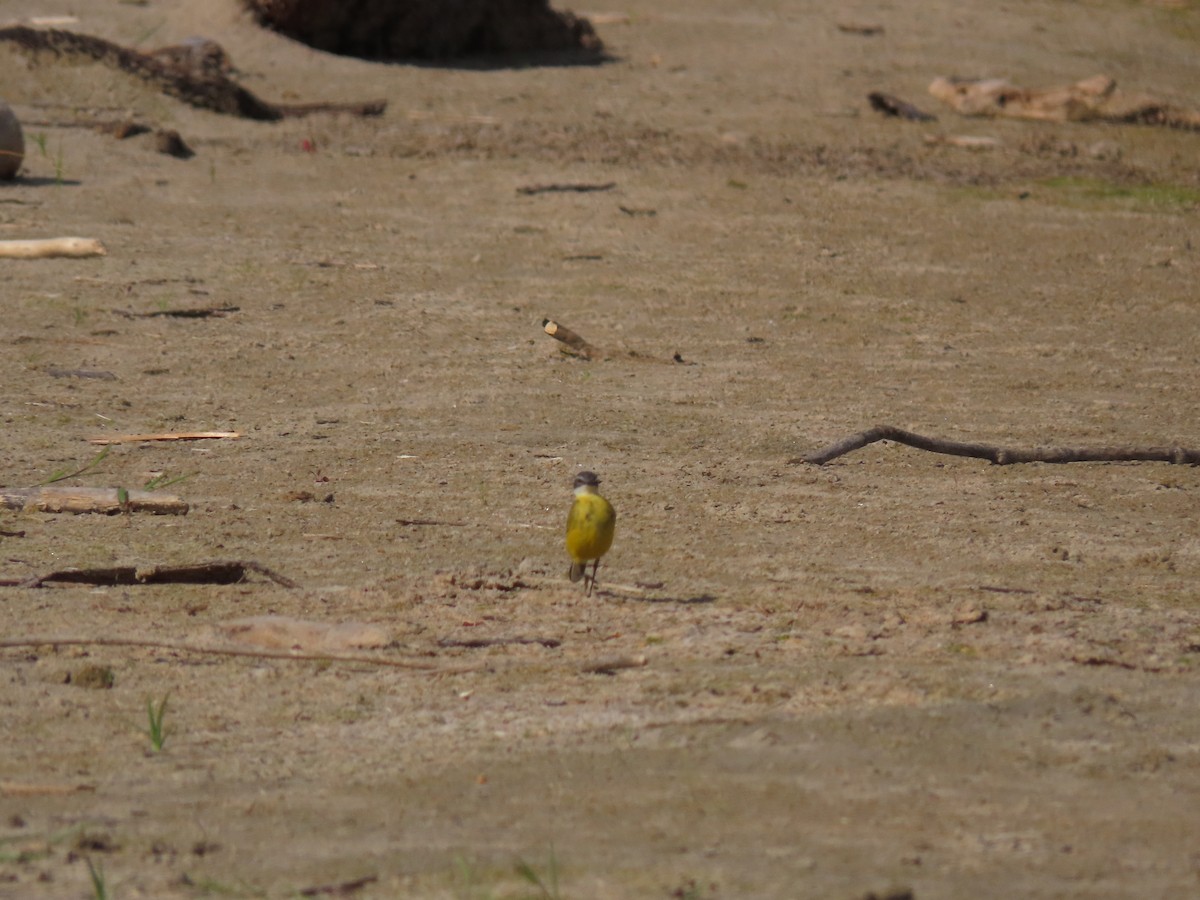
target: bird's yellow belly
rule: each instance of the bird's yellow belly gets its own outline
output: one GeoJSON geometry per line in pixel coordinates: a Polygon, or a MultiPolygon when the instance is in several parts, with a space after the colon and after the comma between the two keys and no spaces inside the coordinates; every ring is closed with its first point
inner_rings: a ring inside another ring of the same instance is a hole
{"type": "Polygon", "coordinates": [[[610,504],[600,496],[584,496],[578,497],[572,507],[567,523],[566,544],[568,552],[575,562],[583,562],[598,559],[610,549],[613,540],[615,521],[615,514],[610,504]]]}

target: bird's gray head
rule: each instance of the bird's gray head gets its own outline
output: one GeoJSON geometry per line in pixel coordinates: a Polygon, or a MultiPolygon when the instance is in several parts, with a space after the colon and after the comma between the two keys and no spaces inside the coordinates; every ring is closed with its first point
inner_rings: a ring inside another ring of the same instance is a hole
{"type": "Polygon", "coordinates": [[[600,485],[600,480],[594,472],[588,471],[584,471],[577,474],[574,481],[574,489],[578,490],[579,488],[584,487],[596,488],[600,485]]]}

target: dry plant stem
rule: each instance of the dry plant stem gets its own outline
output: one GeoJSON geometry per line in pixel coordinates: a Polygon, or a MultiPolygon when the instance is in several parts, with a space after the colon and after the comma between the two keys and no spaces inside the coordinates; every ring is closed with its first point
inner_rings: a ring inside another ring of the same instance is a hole
{"type": "Polygon", "coordinates": [[[1136,448],[1045,448],[1022,449],[1006,448],[988,444],[960,442],[924,436],[889,425],[881,425],[846,438],[812,454],[790,460],[790,464],[804,463],[822,465],[840,456],[882,440],[890,440],[930,452],[985,459],[999,465],[1034,462],[1061,463],[1090,461],[1095,462],[1158,461],[1176,464],[1200,464],[1200,451],[1178,447],[1136,448]]]}
{"type": "Polygon", "coordinates": [[[544,331],[549,335],[584,357],[590,359],[600,356],[601,352],[575,332],[563,325],[547,318],[543,320],[544,331]]]}
{"type": "Polygon", "coordinates": [[[100,445],[156,441],[185,441],[211,439],[236,439],[242,436],[237,432],[182,432],[180,433],[164,433],[119,435],[93,438],[89,439],[89,443],[100,445]]]}
{"type": "Polygon", "coordinates": [[[0,489],[0,507],[12,509],[37,511],[51,513],[96,513],[110,515],[125,512],[147,512],[159,515],[186,515],[189,509],[188,503],[177,496],[139,490],[127,490],[122,503],[121,489],[115,488],[57,487],[42,486],[17,489],[0,489]]]}
{"type": "Polygon", "coordinates": [[[137,647],[160,650],[168,650],[202,654],[289,660],[296,661],[341,662],[425,671],[434,674],[454,674],[479,670],[480,666],[443,667],[433,663],[408,660],[387,659],[363,654],[327,654],[199,646],[181,642],[118,638],[37,637],[24,639],[0,641],[0,649],[6,649],[45,646],[98,646],[137,647]]]}
{"type": "Polygon", "coordinates": [[[0,241],[0,258],[21,259],[51,258],[56,257],[81,258],[107,255],[107,250],[99,240],[79,237],[62,237],[60,238],[21,240],[8,240],[0,241]]]}

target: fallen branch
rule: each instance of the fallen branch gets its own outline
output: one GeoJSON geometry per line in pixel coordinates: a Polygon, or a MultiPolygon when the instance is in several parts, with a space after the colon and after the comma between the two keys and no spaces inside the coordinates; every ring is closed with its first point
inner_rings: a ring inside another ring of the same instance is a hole
{"type": "Polygon", "coordinates": [[[135,434],[93,438],[89,439],[89,443],[100,445],[156,441],[186,441],[210,439],[236,439],[242,436],[237,432],[180,432],[173,433],[135,434]]]}
{"type": "Polygon", "coordinates": [[[256,562],[248,561],[216,561],[189,565],[169,566],[115,566],[86,569],[64,569],[25,579],[0,578],[0,586],[39,588],[49,583],[61,583],[115,586],[131,586],[151,584],[231,584],[243,582],[250,573],[257,573],[286,588],[292,589],[300,587],[297,583],[256,562]]]}
{"type": "Polygon", "coordinates": [[[116,488],[60,487],[39,486],[19,489],[0,488],[0,507],[25,511],[80,514],[89,513],[112,515],[125,512],[147,512],[158,515],[186,515],[189,509],[188,503],[177,496],[147,491],[116,488]]]}
{"type": "Polygon", "coordinates": [[[435,663],[411,660],[397,660],[362,654],[340,654],[304,653],[195,645],[182,642],[118,638],[37,637],[24,639],[0,641],[0,649],[46,646],[102,646],[133,647],[194,653],[206,655],[215,655],[300,661],[339,662],[428,671],[433,674],[455,674],[479,670],[479,666],[440,667],[435,663]]]}
{"type": "Polygon", "coordinates": [[[1192,450],[1179,447],[1169,448],[1049,448],[1015,449],[980,443],[970,443],[927,437],[889,425],[881,425],[846,438],[814,453],[789,460],[789,464],[805,463],[822,465],[840,456],[882,440],[890,440],[930,452],[985,459],[999,465],[1034,462],[1055,463],[1084,462],[1118,462],[1153,461],[1195,465],[1200,464],[1200,450],[1192,450]]]}
{"type": "Polygon", "coordinates": [[[166,94],[196,107],[262,121],[275,121],[288,117],[306,116],[315,113],[346,113],[359,116],[381,116],[387,102],[382,100],[354,103],[275,104],[265,100],[230,79],[227,66],[208,64],[214,55],[224,55],[219,45],[208,42],[175,48],[165,48],[149,55],[94,36],[54,29],[38,30],[22,26],[0,28],[0,41],[10,41],[23,51],[51,56],[91,60],[137,78],[166,94]]]}
{"type": "Polygon", "coordinates": [[[79,237],[62,237],[60,238],[0,241],[0,258],[21,259],[51,258],[55,257],[82,258],[107,255],[107,250],[99,240],[79,237]]]}
{"type": "Polygon", "coordinates": [[[603,355],[599,349],[592,345],[575,332],[567,327],[548,319],[543,319],[543,328],[546,333],[564,344],[579,355],[587,359],[594,359],[603,355]]]}

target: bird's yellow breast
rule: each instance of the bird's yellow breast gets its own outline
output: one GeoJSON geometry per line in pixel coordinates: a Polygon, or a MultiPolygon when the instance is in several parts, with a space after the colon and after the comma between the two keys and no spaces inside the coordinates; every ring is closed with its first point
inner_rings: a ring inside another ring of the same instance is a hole
{"type": "Polygon", "coordinates": [[[615,531],[615,511],[609,502],[597,494],[583,493],[575,498],[568,517],[566,532],[566,546],[572,560],[578,563],[598,559],[610,549],[615,531]]]}

